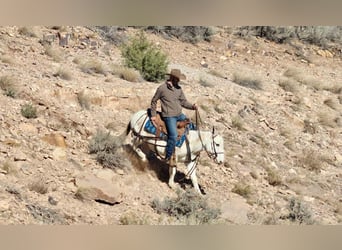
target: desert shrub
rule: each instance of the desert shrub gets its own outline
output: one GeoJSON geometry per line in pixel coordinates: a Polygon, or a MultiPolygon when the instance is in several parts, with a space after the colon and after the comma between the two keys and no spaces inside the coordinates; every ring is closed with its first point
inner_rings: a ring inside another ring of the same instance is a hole
{"type": "Polygon", "coordinates": [[[207,201],[192,190],[190,188],[184,192],[177,190],[177,198],[165,198],[162,202],[157,199],[153,200],[151,205],[154,210],[158,213],[165,213],[170,216],[174,217],[178,220],[183,222],[186,224],[207,224],[214,223],[221,213],[220,209],[212,208],[207,204],[207,201]]]}
{"type": "Polygon", "coordinates": [[[137,215],[138,214],[131,212],[130,212],[123,214],[120,218],[120,224],[125,225],[147,225],[149,224],[148,217],[145,216],[141,217],[137,215]]]}
{"type": "Polygon", "coordinates": [[[242,183],[238,183],[236,184],[235,184],[232,190],[232,192],[233,192],[245,198],[250,198],[250,197],[252,193],[250,185],[242,183]]]}
{"type": "Polygon", "coordinates": [[[240,74],[242,73],[235,73],[234,72],[232,81],[236,83],[241,86],[257,90],[261,90],[262,89],[261,80],[257,78],[251,76],[245,75],[240,74]]]}
{"type": "Polygon", "coordinates": [[[298,159],[298,162],[300,166],[309,170],[317,173],[320,172],[323,167],[324,162],[323,161],[322,156],[317,152],[313,150],[304,150],[303,152],[298,159]]]}
{"type": "Polygon", "coordinates": [[[37,34],[34,27],[21,27],[18,29],[18,33],[21,35],[23,35],[29,37],[37,37],[37,34]]]}
{"type": "Polygon", "coordinates": [[[96,154],[96,159],[99,163],[105,167],[114,169],[115,168],[128,168],[129,164],[128,160],[124,153],[121,149],[122,141],[120,137],[115,137],[108,132],[103,131],[99,130],[93,137],[90,141],[89,146],[89,154],[96,154]]]}
{"type": "Polygon", "coordinates": [[[271,169],[272,168],[267,168],[266,171],[267,172],[267,176],[266,178],[269,184],[273,186],[277,186],[282,184],[282,180],[280,175],[276,171],[271,169]]]}
{"type": "Polygon", "coordinates": [[[77,99],[79,103],[82,108],[82,109],[86,109],[89,110],[90,108],[90,98],[86,95],[85,95],[84,91],[80,91],[82,92],[77,93],[77,99]]]}
{"type": "Polygon", "coordinates": [[[54,74],[52,74],[56,77],[58,77],[64,80],[68,80],[68,81],[72,79],[72,75],[71,71],[65,68],[59,68],[57,72],[54,74]]]}
{"type": "Polygon", "coordinates": [[[299,89],[298,82],[295,81],[291,79],[282,79],[280,80],[279,81],[279,86],[285,90],[285,91],[294,93],[298,93],[299,89]]]}
{"type": "Polygon", "coordinates": [[[263,37],[269,40],[279,43],[284,43],[289,41],[294,38],[298,39],[305,42],[327,48],[329,42],[334,42],[340,44],[342,43],[341,35],[342,29],[340,26],[243,26],[238,28],[235,34],[243,37],[256,36],[263,37]]]}
{"type": "Polygon", "coordinates": [[[148,26],[146,29],[153,32],[161,34],[165,35],[163,36],[175,37],[180,40],[184,42],[188,42],[194,44],[204,40],[205,41],[211,41],[211,37],[215,33],[212,27],[204,26],[148,26]]]}
{"type": "Polygon", "coordinates": [[[167,65],[168,67],[167,56],[163,52],[148,41],[145,35],[141,32],[134,37],[131,42],[121,48],[121,52],[124,59],[124,63],[128,68],[133,68],[139,71],[143,78],[148,81],[157,82],[164,79],[165,75],[167,72],[167,65]]]}
{"type": "Polygon", "coordinates": [[[92,74],[96,73],[97,74],[101,74],[106,75],[106,71],[104,65],[99,61],[95,59],[91,59],[86,61],[80,62],[80,67],[81,71],[85,73],[92,74]]]}
{"type": "Polygon", "coordinates": [[[335,110],[338,110],[339,109],[339,105],[337,101],[333,99],[329,98],[325,100],[324,101],[323,103],[329,107],[335,110]]]}
{"type": "Polygon", "coordinates": [[[231,118],[232,126],[233,128],[237,128],[237,129],[242,131],[243,129],[244,131],[244,125],[242,120],[239,116],[235,116],[231,118]]]}
{"type": "Polygon", "coordinates": [[[207,78],[203,76],[202,75],[199,79],[199,82],[201,86],[206,87],[214,87],[214,84],[207,78]]]}
{"type": "Polygon", "coordinates": [[[29,189],[30,191],[34,191],[41,194],[46,194],[48,191],[48,185],[43,181],[45,180],[40,179],[38,180],[36,180],[29,185],[29,189]]]}
{"type": "Polygon", "coordinates": [[[124,67],[116,65],[113,65],[112,68],[112,72],[115,76],[116,75],[122,79],[127,80],[125,81],[135,82],[139,82],[141,77],[139,73],[135,70],[131,68],[124,67]]]}
{"type": "Polygon", "coordinates": [[[36,107],[35,107],[31,104],[27,104],[23,105],[21,109],[21,113],[25,118],[29,119],[33,118],[37,118],[37,111],[36,107]]]}
{"type": "Polygon", "coordinates": [[[56,62],[61,62],[63,59],[63,55],[62,57],[61,51],[60,51],[56,48],[52,47],[54,46],[47,45],[43,47],[45,48],[45,54],[50,57],[56,62]]]}
{"type": "Polygon", "coordinates": [[[105,40],[110,42],[117,46],[121,45],[122,44],[127,41],[128,38],[127,37],[125,33],[123,31],[126,29],[124,27],[114,26],[96,26],[94,27],[88,27],[92,30],[100,35],[105,40]]]}
{"type": "Polygon", "coordinates": [[[311,212],[307,206],[300,200],[296,198],[292,197],[289,202],[288,208],[289,210],[288,219],[292,220],[290,221],[296,222],[300,224],[305,224],[309,225],[314,224],[314,220],[313,220],[311,212]]]}
{"type": "Polygon", "coordinates": [[[0,90],[1,88],[4,92],[4,95],[14,98],[16,94],[17,90],[16,89],[16,81],[13,77],[6,75],[1,77],[0,78],[0,90]]]}

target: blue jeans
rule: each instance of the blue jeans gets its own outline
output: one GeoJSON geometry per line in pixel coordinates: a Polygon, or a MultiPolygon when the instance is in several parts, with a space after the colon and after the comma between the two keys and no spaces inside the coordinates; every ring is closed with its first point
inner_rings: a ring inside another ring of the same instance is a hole
{"type": "Polygon", "coordinates": [[[164,117],[163,119],[166,125],[168,136],[166,150],[166,154],[165,158],[168,159],[171,157],[175,149],[175,146],[177,139],[178,134],[177,129],[177,123],[178,121],[182,121],[186,119],[186,117],[184,114],[180,114],[179,116],[168,117],[164,117]]]}

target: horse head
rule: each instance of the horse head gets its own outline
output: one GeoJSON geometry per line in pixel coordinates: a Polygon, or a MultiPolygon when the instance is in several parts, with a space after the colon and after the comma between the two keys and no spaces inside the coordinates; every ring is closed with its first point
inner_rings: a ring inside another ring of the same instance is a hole
{"type": "Polygon", "coordinates": [[[222,136],[217,134],[215,134],[215,130],[214,127],[211,133],[210,139],[208,140],[207,141],[204,146],[206,152],[207,152],[209,157],[214,160],[217,164],[222,164],[224,161],[224,141],[222,136]]]}

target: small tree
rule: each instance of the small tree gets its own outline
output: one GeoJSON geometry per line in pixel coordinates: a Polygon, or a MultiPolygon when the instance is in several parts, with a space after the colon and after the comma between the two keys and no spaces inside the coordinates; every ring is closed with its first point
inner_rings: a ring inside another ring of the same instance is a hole
{"type": "Polygon", "coordinates": [[[162,51],[149,42],[143,32],[141,32],[132,39],[130,43],[122,47],[121,51],[125,61],[124,62],[127,67],[134,68],[139,71],[145,80],[150,81],[157,82],[164,79],[164,77],[167,72],[167,65],[168,67],[167,57],[162,51]]]}

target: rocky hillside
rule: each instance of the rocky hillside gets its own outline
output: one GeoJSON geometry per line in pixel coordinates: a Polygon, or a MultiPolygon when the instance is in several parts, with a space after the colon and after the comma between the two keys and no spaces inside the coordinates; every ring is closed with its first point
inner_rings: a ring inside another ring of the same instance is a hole
{"type": "MultiPolygon", "coordinates": [[[[120,50],[113,41],[106,40],[100,33],[86,27],[0,27],[0,224],[175,224],[192,223],[157,211],[153,205],[156,200],[162,202],[181,195],[167,186],[168,173],[165,165],[158,162],[143,165],[129,149],[130,136],[126,139],[122,148],[118,149],[126,159],[125,166],[104,167],[96,159],[96,154],[89,154],[89,142],[102,131],[116,137],[124,132],[131,115],[138,110],[147,108],[158,84],[144,81],[126,81],[116,73],[122,62],[120,50]]],[[[213,223],[236,224],[342,224],[342,65],[340,52],[321,48],[296,41],[280,45],[258,37],[240,38],[223,28],[219,28],[210,42],[187,43],[171,38],[146,32],[147,38],[167,54],[170,68],[179,68],[188,76],[182,85],[189,102],[197,102],[204,129],[211,129],[212,124],[225,140],[225,164],[218,166],[202,153],[197,174],[208,207],[221,211],[213,223]]],[[[185,169],[179,164],[177,179],[181,190],[191,190],[191,182],[182,178],[185,169]]],[[[138,30],[126,28],[118,31],[120,36],[129,38],[138,30]]],[[[193,111],[183,110],[189,117],[194,118],[193,111]]],[[[190,202],[194,202],[199,198],[195,197],[190,202]]]]}

